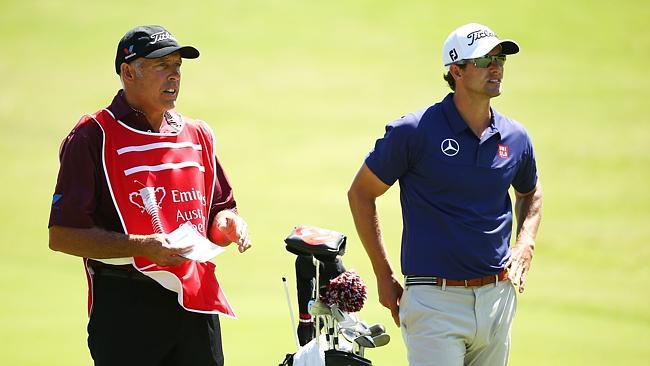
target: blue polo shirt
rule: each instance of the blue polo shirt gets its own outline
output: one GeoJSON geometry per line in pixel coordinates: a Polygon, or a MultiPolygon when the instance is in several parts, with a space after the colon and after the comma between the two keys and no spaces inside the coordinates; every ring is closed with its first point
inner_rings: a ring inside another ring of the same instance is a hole
{"type": "Polygon", "coordinates": [[[512,229],[512,206],[508,191],[511,184],[517,192],[528,193],[536,186],[537,172],[532,143],[523,126],[491,109],[492,117],[490,125],[480,139],[470,129],[457,110],[451,92],[443,101],[425,109],[407,115],[387,125],[384,137],[377,140],[374,149],[366,158],[365,164],[384,183],[392,185],[399,179],[403,224],[401,255],[402,274],[407,275],[437,276],[452,279],[467,279],[500,273],[510,255],[509,245],[512,229]]]}

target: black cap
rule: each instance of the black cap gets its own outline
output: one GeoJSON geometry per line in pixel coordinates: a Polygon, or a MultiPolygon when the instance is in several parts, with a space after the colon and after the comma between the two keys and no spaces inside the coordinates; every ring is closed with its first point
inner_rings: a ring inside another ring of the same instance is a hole
{"type": "Polygon", "coordinates": [[[130,62],[140,57],[151,58],[149,59],[163,57],[177,51],[179,51],[182,58],[194,59],[199,57],[199,51],[195,48],[191,46],[179,46],[176,40],[167,30],[160,26],[156,25],[150,25],[148,26],[140,26],[130,30],[123,37],[118,44],[115,62],[115,69],[118,75],[120,74],[120,67],[123,62],[130,62]]]}

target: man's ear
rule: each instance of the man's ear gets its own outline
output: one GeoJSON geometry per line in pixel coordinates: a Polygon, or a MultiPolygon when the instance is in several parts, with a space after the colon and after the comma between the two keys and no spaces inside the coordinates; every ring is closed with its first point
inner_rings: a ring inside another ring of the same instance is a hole
{"type": "Polygon", "coordinates": [[[454,78],[456,80],[457,80],[462,77],[462,73],[461,70],[462,70],[458,65],[454,64],[450,65],[450,72],[454,78]]]}
{"type": "Polygon", "coordinates": [[[120,74],[123,80],[128,80],[132,81],[135,77],[135,71],[131,65],[127,63],[122,63],[120,66],[120,74]]]}

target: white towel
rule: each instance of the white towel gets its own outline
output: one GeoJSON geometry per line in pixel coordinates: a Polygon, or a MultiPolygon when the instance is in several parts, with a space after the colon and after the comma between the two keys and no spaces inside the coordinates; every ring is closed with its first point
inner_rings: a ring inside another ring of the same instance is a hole
{"type": "Polygon", "coordinates": [[[298,350],[294,356],[293,361],[293,366],[325,366],[325,358],[324,351],[326,343],[324,335],[321,335],[320,342],[317,342],[316,339],[313,339],[298,350]]]}

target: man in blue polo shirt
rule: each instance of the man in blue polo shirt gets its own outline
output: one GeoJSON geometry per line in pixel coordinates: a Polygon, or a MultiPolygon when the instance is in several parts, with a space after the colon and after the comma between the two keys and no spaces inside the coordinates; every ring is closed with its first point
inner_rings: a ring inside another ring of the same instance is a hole
{"type": "Polygon", "coordinates": [[[515,285],[523,293],[534,249],[536,235],[541,218],[542,196],[531,140],[522,125],[490,108],[490,99],[500,95],[506,55],[516,54],[520,48],[513,40],[501,40],[486,26],[473,23],[462,26],[450,34],[443,46],[443,63],[447,72],[444,77],[453,91],[437,104],[409,114],[387,125],[384,137],[378,140],[356,176],[348,193],[351,210],[359,236],[370,259],[376,276],[380,303],[390,309],[396,324],[401,326],[410,365],[506,365],[508,359],[511,323],[516,305],[515,285]],[[405,288],[397,278],[387,257],[374,201],[399,180],[403,222],[401,265],[405,288]],[[517,225],[515,244],[510,249],[513,215],[508,189],[514,187],[517,225]]]}

